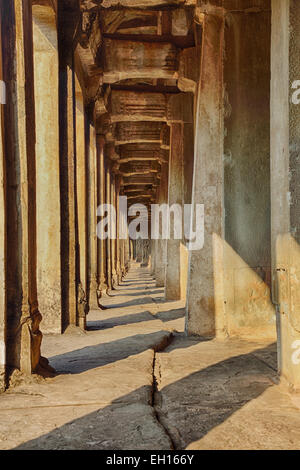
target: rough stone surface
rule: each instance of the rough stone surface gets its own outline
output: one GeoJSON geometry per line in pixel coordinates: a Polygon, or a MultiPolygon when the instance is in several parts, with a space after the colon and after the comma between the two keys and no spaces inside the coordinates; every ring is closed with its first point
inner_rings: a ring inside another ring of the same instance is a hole
{"type": "Polygon", "coordinates": [[[91,311],[88,317],[88,328],[86,332],[76,328],[67,335],[46,335],[42,352],[50,357],[50,364],[58,370],[55,378],[21,382],[0,396],[0,449],[155,449],[297,449],[300,436],[300,415],[296,396],[290,397],[282,386],[277,385],[275,346],[266,342],[256,343],[239,340],[209,341],[183,336],[184,306],[183,301],[167,302],[163,301],[163,289],[157,287],[146,269],[134,263],[125,279],[112,296],[103,299],[103,303],[110,309],[91,311]]]}
{"type": "Polygon", "coordinates": [[[75,328],[66,335],[45,335],[43,346],[43,354],[50,358],[50,364],[58,371],[55,378],[43,380],[39,383],[21,383],[0,396],[0,437],[0,448],[5,449],[17,448],[30,449],[168,449],[171,445],[168,437],[156,419],[152,404],[153,371],[154,349],[164,347],[170,339],[170,332],[163,321],[154,317],[150,312],[156,312],[158,308],[153,298],[162,295],[160,289],[155,289],[155,284],[147,272],[138,267],[126,279],[112,297],[107,297],[103,302],[111,309],[91,311],[88,317],[87,332],[75,328]],[[134,282],[138,274],[140,279],[134,282]]]}
{"type": "Polygon", "coordinates": [[[30,446],[34,448],[216,448],[294,447],[298,434],[298,396],[289,397],[283,387],[284,379],[294,393],[300,386],[300,275],[299,106],[300,0],[33,0],[8,0],[0,3],[0,101],[7,95],[1,110],[0,151],[0,391],[10,388],[1,398],[3,448],[30,446]],[[178,239],[133,241],[128,234],[128,223],[148,227],[157,202],[181,205],[173,219],[180,219],[183,204],[195,203],[178,239]],[[135,205],[126,217],[119,196],[128,196],[128,205],[135,205]],[[116,208],[105,216],[99,205],[112,203],[116,208]],[[194,230],[199,246],[187,245],[194,230]],[[141,268],[150,266],[155,281],[141,268]],[[282,387],[276,387],[276,371],[282,380],[282,387]],[[139,211],[142,219],[133,222],[135,209],[139,211]],[[47,335],[41,357],[42,332],[47,335]],[[126,278],[132,259],[137,263],[126,278]],[[112,224],[106,232],[101,220],[112,224]],[[186,306],[185,330],[189,339],[182,333],[186,306]],[[58,371],[56,377],[45,356],[58,371]],[[277,365],[274,345],[277,339],[277,365]]]}

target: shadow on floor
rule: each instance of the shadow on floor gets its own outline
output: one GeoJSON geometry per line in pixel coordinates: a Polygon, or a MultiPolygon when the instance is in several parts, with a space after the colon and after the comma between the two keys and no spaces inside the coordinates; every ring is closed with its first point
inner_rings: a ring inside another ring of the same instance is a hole
{"type": "MultiPolygon", "coordinates": [[[[112,309],[124,309],[122,308],[137,306],[145,304],[151,304],[155,305],[155,304],[152,297],[151,297],[143,296],[145,297],[138,298],[131,301],[125,302],[115,303],[109,302],[111,303],[105,302],[103,299],[101,303],[107,308],[112,309]]],[[[117,299],[117,296],[111,296],[116,299],[117,299]]]]}
{"type": "Polygon", "coordinates": [[[144,295],[146,296],[149,295],[163,294],[164,292],[164,290],[163,289],[151,290],[149,287],[147,290],[147,288],[141,291],[133,293],[127,294],[124,293],[129,289],[124,289],[124,291],[118,289],[118,288],[113,291],[115,293],[114,297],[120,296],[121,295],[123,297],[136,297],[144,295]]]}
{"type": "Polygon", "coordinates": [[[129,336],[110,342],[89,346],[48,358],[51,366],[55,368],[58,374],[79,374],[88,370],[94,369],[126,358],[130,356],[139,354],[144,351],[150,349],[155,349],[157,344],[163,343],[165,345],[169,337],[169,333],[163,330],[147,334],[140,334],[129,336]]]}
{"type": "Polygon", "coordinates": [[[123,286],[126,288],[122,289],[122,284],[121,284],[117,287],[116,291],[122,292],[133,291],[137,291],[141,290],[142,291],[146,289],[161,289],[160,287],[156,287],[155,285],[144,286],[133,288],[135,287],[129,287],[123,286]]]}
{"type": "MultiPolygon", "coordinates": [[[[99,450],[113,450],[172,449],[184,449],[190,444],[201,439],[210,431],[224,422],[245,405],[259,396],[274,384],[277,375],[271,364],[276,364],[276,345],[270,345],[246,354],[236,355],[200,369],[185,376],[185,364],[181,364],[183,377],[164,386],[153,394],[153,385],[145,385],[113,401],[108,405],[91,412],[37,438],[20,445],[15,449],[54,450],[82,449],[99,450]],[[167,431],[165,437],[159,438],[157,434],[161,433],[161,424],[167,431]]],[[[51,357],[50,362],[56,369],[59,374],[80,374],[90,370],[100,368],[138,354],[155,347],[159,344],[164,348],[168,343],[169,333],[163,330],[151,333],[129,336],[109,342],[93,345],[51,357]]],[[[158,318],[164,322],[175,320],[183,317],[185,313],[184,308],[177,308],[158,312],[155,316],[146,311],[88,322],[88,330],[107,329],[122,325],[129,325],[128,334],[133,323],[149,322],[158,318]]],[[[114,301],[118,301],[117,297],[127,293],[130,289],[141,292],[133,295],[141,297],[128,302],[114,303],[108,299],[107,306],[113,309],[153,303],[159,300],[146,296],[153,292],[158,293],[151,278],[139,279],[127,278],[115,292],[114,301]]],[[[161,356],[178,349],[185,350],[202,342],[208,342],[214,347],[213,343],[208,340],[176,334],[172,343],[161,356]]],[[[122,367],[120,363],[120,381],[122,381],[122,367]]],[[[163,301],[165,309],[168,303],[163,301]]]]}
{"type": "Polygon", "coordinates": [[[139,273],[137,273],[136,277],[132,277],[127,274],[125,279],[124,277],[121,282],[121,285],[140,284],[145,283],[150,283],[155,284],[155,280],[154,279],[149,273],[145,273],[140,275],[140,270],[139,273]]]}
{"type": "MultiPolygon", "coordinates": [[[[273,385],[272,378],[276,377],[276,372],[271,369],[260,360],[257,355],[276,355],[274,344],[251,353],[231,357],[196,372],[163,388],[160,392],[155,394],[155,407],[160,421],[168,432],[176,449],[185,449],[190,443],[198,441],[214,428],[225,421],[252,400],[256,398],[273,385]]],[[[150,448],[146,437],[149,432],[149,422],[145,418],[145,405],[132,403],[132,396],[136,391],[122,398],[122,403],[114,402],[110,405],[74,420],[44,435],[16,447],[16,449],[91,449],[98,450],[137,449],[150,448]],[[141,436],[139,442],[136,436],[141,436]]],[[[185,338],[184,344],[188,345],[185,338]]]]}
{"type": "Polygon", "coordinates": [[[185,309],[175,309],[173,310],[159,312],[155,315],[151,315],[148,311],[114,317],[112,317],[105,319],[101,319],[87,322],[87,331],[95,331],[108,329],[113,328],[119,326],[133,324],[142,322],[151,321],[158,319],[166,323],[170,321],[176,320],[185,316],[185,309]]]}
{"type": "Polygon", "coordinates": [[[110,309],[115,308],[121,309],[126,307],[140,305],[146,303],[152,303],[155,305],[156,301],[161,298],[153,298],[152,295],[160,294],[164,294],[164,289],[158,288],[151,286],[148,288],[144,286],[140,292],[132,293],[128,294],[127,291],[129,290],[126,286],[123,288],[119,288],[123,286],[120,286],[115,289],[112,292],[108,297],[103,297],[101,300],[101,304],[110,309]],[[122,299],[125,297],[137,297],[127,302],[122,299]],[[121,302],[116,303],[119,298],[121,302]]]}
{"type": "Polygon", "coordinates": [[[173,309],[165,311],[161,311],[156,314],[155,316],[165,323],[185,317],[185,308],[179,308],[177,309],[173,309]]]}

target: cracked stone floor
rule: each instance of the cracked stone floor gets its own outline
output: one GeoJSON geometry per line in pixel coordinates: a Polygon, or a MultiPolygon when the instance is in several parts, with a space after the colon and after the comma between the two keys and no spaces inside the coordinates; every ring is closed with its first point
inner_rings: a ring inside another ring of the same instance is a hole
{"type": "Polygon", "coordinates": [[[15,380],[15,386],[0,396],[0,449],[139,449],[163,450],[172,449],[300,449],[300,397],[289,395],[282,386],[276,385],[276,346],[267,342],[250,342],[237,339],[202,341],[198,338],[187,338],[184,334],[184,306],[182,302],[163,302],[163,289],[157,288],[147,269],[134,263],[122,285],[108,297],[103,300],[103,304],[112,308],[90,312],[88,316],[88,332],[72,328],[65,335],[45,335],[43,342],[43,352],[57,372],[56,377],[47,379],[34,378],[29,381],[15,380]]]}

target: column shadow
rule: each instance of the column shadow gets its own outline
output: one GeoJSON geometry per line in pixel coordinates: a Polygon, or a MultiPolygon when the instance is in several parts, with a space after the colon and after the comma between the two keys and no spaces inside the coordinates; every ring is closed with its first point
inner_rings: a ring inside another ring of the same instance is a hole
{"type": "MultiPolygon", "coordinates": [[[[172,448],[185,449],[188,445],[200,440],[210,431],[224,422],[245,405],[259,396],[270,387],[274,385],[276,374],[274,370],[260,360],[258,356],[271,355],[276,355],[275,348],[273,344],[249,353],[231,357],[200,370],[164,387],[154,395],[155,412],[150,403],[132,403],[133,396],[136,395],[137,390],[113,402],[109,405],[72,421],[41,436],[20,445],[14,448],[20,450],[43,450],[52,449],[65,450],[70,449],[117,450],[168,449],[172,448]],[[153,421],[156,414],[161,424],[168,430],[168,434],[171,438],[170,446],[165,443],[163,448],[160,441],[149,437],[149,442],[145,437],[149,431],[149,422],[144,417],[149,412],[149,419],[153,421]],[[139,429],[140,440],[136,440],[136,429],[139,429]],[[131,440],[135,435],[135,441],[131,440]]],[[[181,347],[187,347],[186,340],[181,347]]],[[[95,351],[100,352],[97,347],[95,351]]]]}

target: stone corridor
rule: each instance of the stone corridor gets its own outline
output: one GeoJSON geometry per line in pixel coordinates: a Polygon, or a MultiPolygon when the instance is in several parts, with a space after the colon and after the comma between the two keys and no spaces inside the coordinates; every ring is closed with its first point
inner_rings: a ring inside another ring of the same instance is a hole
{"type": "Polygon", "coordinates": [[[300,0],[0,0],[0,449],[296,449],[300,447],[300,22],[300,0]]]}
{"type": "Polygon", "coordinates": [[[14,386],[0,397],[0,449],[138,449],[162,450],[173,449],[298,449],[300,437],[300,399],[289,395],[277,382],[276,369],[276,346],[267,342],[252,342],[240,340],[202,340],[196,337],[187,337],[183,334],[184,312],[182,301],[170,302],[163,301],[163,288],[157,288],[147,269],[134,262],[122,284],[103,302],[108,309],[89,312],[86,332],[71,329],[64,335],[49,334],[44,336],[43,351],[57,371],[56,377],[43,379],[34,376],[29,380],[17,375],[13,376],[14,386]]]}

